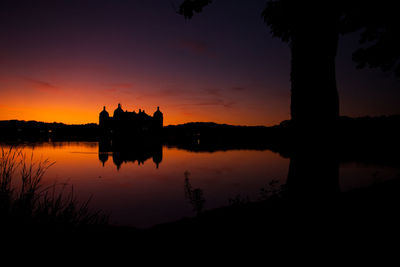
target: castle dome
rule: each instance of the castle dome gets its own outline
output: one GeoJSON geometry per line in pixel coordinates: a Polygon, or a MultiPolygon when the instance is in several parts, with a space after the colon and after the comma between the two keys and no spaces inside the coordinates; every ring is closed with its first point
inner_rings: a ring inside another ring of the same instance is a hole
{"type": "Polygon", "coordinates": [[[156,108],[158,109],[154,112],[153,117],[162,117],[163,115],[163,114],[159,109],[159,107],[156,108]]]}
{"type": "Polygon", "coordinates": [[[109,117],[109,113],[106,111],[106,107],[104,106],[102,111],[100,112],[100,116],[103,117],[109,117]]]}
{"type": "Polygon", "coordinates": [[[121,107],[121,104],[118,104],[118,106],[114,111],[114,117],[118,117],[124,113],[124,112],[121,107]]]}

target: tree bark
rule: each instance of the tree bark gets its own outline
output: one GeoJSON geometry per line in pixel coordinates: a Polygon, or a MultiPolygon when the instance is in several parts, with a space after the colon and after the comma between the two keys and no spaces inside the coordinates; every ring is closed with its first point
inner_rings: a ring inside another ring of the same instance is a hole
{"type": "Polygon", "coordinates": [[[328,14],[326,17],[321,14],[316,15],[309,13],[303,14],[306,19],[297,23],[294,27],[290,44],[291,48],[291,116],[293,122],[296,127],[318,127],[336,124],[339,114],[339,101],[336,80],[335,61],[338,45],[338,29],[337,24],[338,18],[333,14],[328,14]]]}

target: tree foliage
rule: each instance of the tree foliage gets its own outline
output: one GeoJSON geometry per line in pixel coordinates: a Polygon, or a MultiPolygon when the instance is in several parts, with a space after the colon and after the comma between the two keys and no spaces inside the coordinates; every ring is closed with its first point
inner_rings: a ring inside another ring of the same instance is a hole
{"type": "Polygon", "coordinates": [[[185,0],[180,6],[178,13],[182,15],[187,19],[191,19],[193,17],[194,13],[194,12],[198,13],[202,12],[203,8],[208,5],[213,1],[211,0],[185,0]]]}
{"type": "Polygon", "coordinates": [[[357,63],[357,67],[362,68],[366,67],[375,68],[379,68],[384,71],[389,71],[393,70],[396,76],[400,79],[400,29],[398,25],[400,25],[400,17],[396,1],[383,0],[379,1],[370,1],[352,0],[345,8],[343,12],[342,33],[359,32],[360,39],[359,40],[360,46],[353,54],[353,60],[357,63]]]}

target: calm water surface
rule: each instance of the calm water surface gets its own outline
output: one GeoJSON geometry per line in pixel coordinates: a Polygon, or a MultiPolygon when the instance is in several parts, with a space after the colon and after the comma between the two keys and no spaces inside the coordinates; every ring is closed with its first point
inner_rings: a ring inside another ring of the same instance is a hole
{"type": "MultiPolygon", "coordinates": [[[[32,152],[36,159],[48,159],[55,163],[46,173],[45,182],[50,184],[56,182],[67,182],[73,185],[78,199],[82,201],[92,196],[91,207],[95,209],[101,209],[111,214],[111,223],[141,227],[146,227],[161,223],[177,220],[185,216],[194,216],[192,209],[184,194],[184,171],[190,172],[190,181],[193,187],[202,189],[206,200],[205,208],[209,209],[223,206],[229,204],[229,199],[238,196],[247,197],[251,200],[256,200],[260,198],[260,189],[267,187],[272,180],[277,180],[280,184],[284,184],[288,175],[289,160],[271,151],[236,150],[216,152],[191,152],[174,148],[162,147],[156,157],[144,157],[139,160],[135,157],[113,155],[113,153],[99,153],[99,146],[97,142],[52,142],[23,146],[23,151],[30,156],[32,152]]],[[[370,166],[348,163],[340,165],[340,187],[342,191],[395,177],[399,173],[398,169],[381,166],[370,166]]],[[[1,146],[7,149],[7,144],[1,146]]]]}

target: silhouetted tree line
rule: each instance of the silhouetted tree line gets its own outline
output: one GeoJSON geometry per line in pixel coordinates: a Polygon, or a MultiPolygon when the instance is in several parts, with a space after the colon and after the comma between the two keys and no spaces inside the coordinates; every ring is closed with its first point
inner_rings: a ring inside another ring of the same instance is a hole
{"type": "Polygon", "coordinates": [[[33,121],[28,121],[11,120],[7,121],[0,121],[0,140],[5,141],[48,141],[49,139],[55,141],[71,140],[86,141],[92,140],[94,141],[98,139],[99,135],[99,128],[97,124],[71,125],[60,123],[49,123],[33,121]]]}
{"type": "MultiPolygon", "coordinates": [[[[323,139],[318,139],[318,132],[314,140],[308,142],[304,140],[299,147],[297,136],[297,132],[294,128],[292,121],[284,121],[280,124],[272,127],[254,126],[238,126],[210,123],[189,123],[181,125],[170,126],[164,127],[164,144],[195,152],[210,152],[237,149],[270,150],[278,153],[285,158],[290,158],[296,150],[309,150],[313,145],[322,149],[335,146],[335,151],[330,152],[341,162],[361,162],[397,166],[400,162],[400,157],[397,152],[400,147],[400,114],[390,116],[353,118],[341,116],[335,133],[335,138],[327,142],[323,139]]],[[[318,121],[314,121],[315,125],[318,125],[318,121]]]]}
{"type": "MultiPolygon", "coordinates": [[[[31,121],[0,121],[0,141],[46,141],[50,140],[63,141],[88,141],[100,141],[102,151],[118,151],[122,148],[143,147],[158,147],[162,145],[181,148],[191,151],[206,151],[210,152],[222,150],[243,149],[263,150],[268,149],[278,152],[285,157],[289,157],[297,136],[292,121],[283,121],[278,125],[269,127],[261,126],[236,126],[223,124],[196,122],[179,125],[171,125],[163,128],[161,140],[143,139],[132,136],[128,138],[112,140],[102,139],[99,127],[95,124],[77,125],[68,125],[60,123],[47,123],[31,121]],[[110,146],[109,150],[103,148],[110,146]]],[[[370,157],[390,157],[391,153],[373,155],[373,152],[381,150],[389,151],[399,147],[400,125],[400,114],[390,116],[352,118],[348,117],[340,117],[339,126],[335,132],[335,141],[342,150],[349,156],[358,153],[360,157],[364,155],[370,157]]],[[[324,146],[323,140],[319,146],[324,146]]],[[[317,119],[314,124],[319,125],[317,119]]]]}
{"type": "Polygon", "coordinates": [[[179,125],[168,126],[164,128],[165,145],[174,146],[191,151],[203,151],[212,152],[221,150],[240,149],[248,149],[263,150],[271,147],[272,144],[278,140],[280,127],[276,126],[271,127],[259,126],[236,126],[224,124],[195,122],[179,125]]]}

